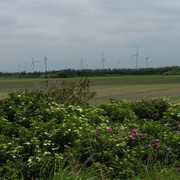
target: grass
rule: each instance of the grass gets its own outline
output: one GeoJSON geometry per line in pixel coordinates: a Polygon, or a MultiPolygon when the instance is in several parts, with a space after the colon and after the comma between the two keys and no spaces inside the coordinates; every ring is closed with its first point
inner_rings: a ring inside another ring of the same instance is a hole
{"type": "MultiPolygon", "coordinates": [[[[96,105],[107,102],[110,98],[123,99],[129,101],[134,101],[143,99],[149,99],[161,97],[165,97],[170,98],[172,102],[176,103],[180,103],[180,76],[174,76],[152,75],[146,75],[142,76],[118,76],[96,77],[90,77],[89,79],[92,81],[91,86],[92,90],[97,91],[97,96],[93,98],[90,102],[91,105],[96,105]]],[[[42,83],[46,81],[46,79],[0,79],[0,98],[7,97],[8,93],[12,91],[15,91],[19,89],[30,88],[38,87],[42,85],[42,83]]],[[[49,79],[49,81],[56,81],[61,82],[65,79],[49,79]]],[[[77,78],[72,78],[67,81],[77,81],[77,78]]]]}

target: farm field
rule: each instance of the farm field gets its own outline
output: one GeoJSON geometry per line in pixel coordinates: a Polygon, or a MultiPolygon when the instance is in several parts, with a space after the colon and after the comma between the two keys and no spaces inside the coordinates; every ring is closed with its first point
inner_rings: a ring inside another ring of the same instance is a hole
{"type": "MultiPolygon", "coordinates": [[[[179,103],[180,101],[180,76],[173,76],[151,75],[145,75],[143,76],[120,76],[98,77],[90,77],[92,90],[97,92],[97,94],[90,102],[91,105],[97,105],[103,103],[108,102],[110,98],[114,98],[119,99],[130,101],[141,100],[142,98],[149,99],[160,97],[170,98],[172,102],[179,103]]],[[[16,91],[20,89],[42,87],[42,84],[48,79],[0,79],[0,98],[7,97],[9,92],[16,91]]],[[[60,83],[65,79],[63,78],[61,79],[49,79],[50,82],[60,83]]],[[[77,81],[79,78],[69,78],[68,81],[77,81]]]]}

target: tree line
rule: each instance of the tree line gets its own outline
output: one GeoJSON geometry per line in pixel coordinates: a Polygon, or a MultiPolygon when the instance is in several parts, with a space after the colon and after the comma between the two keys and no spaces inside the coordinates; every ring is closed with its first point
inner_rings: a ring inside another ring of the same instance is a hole
{"type": "Polygon", "coordinates": [[[31,73],[33,72],[26,73],[28,72],[14,73],[6,73],[0,72],[0,77],[9,77],[28,78],[67,78],[80,77],[107,76],[126,75],[150,75],[170,74],[174,74],[172,73],[168,73],[171,72],[179,70],[180,73],[180,67],[178,66],[168,66],[166,67],[149,68],[129,69],[85,69],[78,70],[72,69],[67,69],[55,71],[41,72],[37,72],[31,73]]]}

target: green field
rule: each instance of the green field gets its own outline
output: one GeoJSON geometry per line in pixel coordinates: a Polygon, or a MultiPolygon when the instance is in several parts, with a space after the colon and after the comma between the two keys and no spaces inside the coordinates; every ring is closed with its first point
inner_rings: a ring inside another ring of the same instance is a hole
{"type": "MultiPolygon", "coordinates": [[[[147,76],[126,76],[92,77],[90,78],[91,82],[91,86],[92,90],[97,92],[97,96],[93,98],[90,102],[91,105],[95,105],[106,102],[111,98],[121,99],[129,101],[141,100],[143,98],[151,98],[162,97],[171,98],[172,102],[179,103],[180,101],[180,76],[175,76],[151,75],[147,76]]],[[[47,80],[41,79],[0,79],[0,98],[8,97],[7,96],[10,91],[15,91],[19,89],[29,88],[42,87],[41,84],[47,80]]],[[[61,82],[65,79],[51,79],[49,81],[61,82]]],[[[77,78],[72,78],[67,81],[77,81],[77,78]]]]}

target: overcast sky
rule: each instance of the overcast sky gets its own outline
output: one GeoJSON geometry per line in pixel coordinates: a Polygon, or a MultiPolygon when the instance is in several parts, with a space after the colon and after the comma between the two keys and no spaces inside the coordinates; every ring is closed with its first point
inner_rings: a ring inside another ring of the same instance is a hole
{"type": "Polygon", "coordinates": [[[56,70],[68,68],[81,69],[81,59],[83,60],[82,64],[83,68],[90,68],[92,69],[103,68],[101,61],[103,54],[105,59],[105,68],[136,68],[136,57],[130,58],[136,54],[137,45],[139,48],[139,68],[147,66],[146,57],[149,57],[148,62],[148,67],[156,67],[180,65],[180,0],[153,0],[149,1],[145,0],[0,0],[0,63],[1,61],[0,71],[6,72],[11,72],[24,71],[26,62],[26,71],[33,71],[31,55],[35,61],[40,61],[35,63],[35,71],[45,71],[45,62],[44,57],[48,57],[47,64],[48,70],[56,70]]]}

